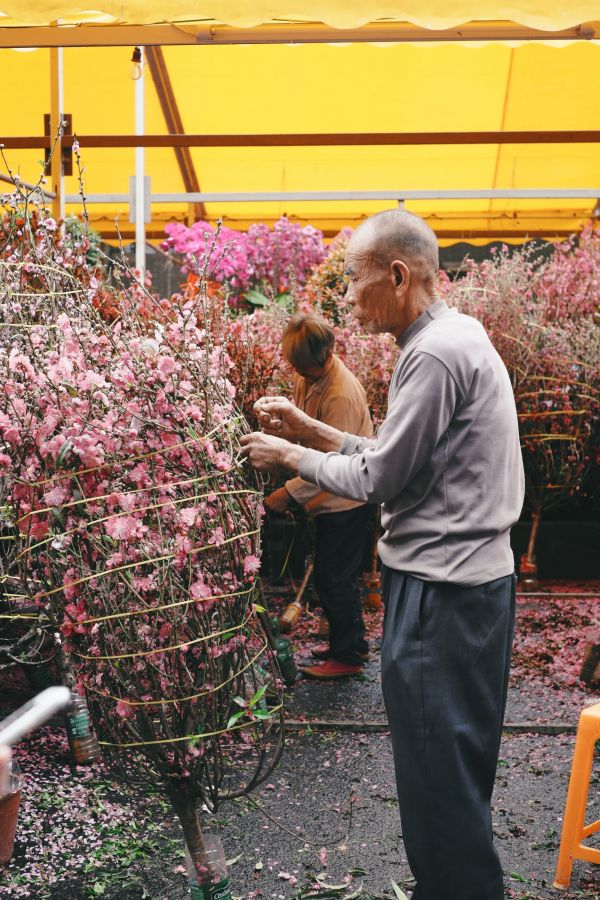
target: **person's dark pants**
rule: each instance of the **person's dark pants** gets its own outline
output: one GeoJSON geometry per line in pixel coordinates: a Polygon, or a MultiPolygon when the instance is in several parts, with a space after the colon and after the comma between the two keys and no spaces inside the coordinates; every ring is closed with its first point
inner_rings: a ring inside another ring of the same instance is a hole
{"type": "Polygon", "coordinates": [[[329,641],[331,657],[340,662],[357,666],[362,663],[360,654],[368,652],[358,584],[358,577],[361,567],[365,542],[372,511],[368,504],[353,509],[332,513],[324,513],[315,517],[316,533],[314,572],[314,584],[323,611],[329,623],[329,641]]]}
{"type": "Polygon", "coordinates": [[[506,699],[514,624],[515,582],[514,574],[474,587],[422,581],[414,577],[385,568],[383,574],[385,613],[382,652],[382,687],[390,725],[403,836],[408,862],[417,883],[413,900],[504,900],[502,868],[493,843],[490,804],[496,771],[506,699]]]}

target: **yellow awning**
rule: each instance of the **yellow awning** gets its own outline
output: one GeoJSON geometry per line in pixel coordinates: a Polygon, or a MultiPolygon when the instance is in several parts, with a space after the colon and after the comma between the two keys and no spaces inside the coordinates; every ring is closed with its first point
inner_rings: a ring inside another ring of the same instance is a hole
{"type": "MultiPolygon", "coordinates": [[[[163,51],[185,133],[200,135],[457,133],[557,131],[600,131],[600,44],[594,40],[555,45],[537,44],[345,44],[165,46],[163,51]]],[[[444,240],[562,236],[577,229],[594,214],[600,194],[600,153],[598,143],[566,140],[562,143],[507,143],[192,147],[190,153],[202,193],[390,192],[400,200],[406,192],[434,192],[428,199],[406,199],[405,206],[426,217],[444,240]],[[534,197],[465,198],[464,191],[538,192],[534,197]],[[462,196],[440,199],[441,190],[462,196]],[[543,197],[546,191],[563,192],[563,196],[543,197]],[[576,188],[591,195],[573,198],[576,188]]],[[[598,3],[521,2],[517,4],[428,2],[319,3],[296,0],[293,17],[349,26],[384,18],[447,27],[471,18],[521,22],[535,28],[567,28],[593,19],[598,3]]],[[[64,111],[71,114],[77,135],[131,135],[134,131],[134,84],[127,78],[131,47],[68,47],[64,50],[64,111]]],[[[3,83],[14,87],[0,98],[0,139],[43,134],[43,115],[50,111],[48,49],[27,53],[0,49],[3,83]]],[[[208,216],[242,228],[254,221],[272,221],[285,214],[331,233],[391,204],[396,200],[278,200],[267,203],[206,202],[208,216]]],[[[87,147],[81,138],[87,195],[127,195],[134,170],[134,149],[87,147]]],[[[221,1],[217,3],[170,3],[169,20],[191,17],[185,28],[193,32],[203,15],[239,27],[284,17],[281,2],[221,1]]],[[[67,4],[0,0],[7,24],[77,20],[78,8],[67,4]]],[[[185,188],[173,149],[147,148],[145,161],[153,195],[184,192],[185,188]]],[[[157,22],[164,3],[102,3],[101,13],[120,23],[157,22]]],[[[127,238],[132,232],[125,199],[108,204],[89,203],[92,223],[108,234],[116,215],[127,238]]],[[[189,216],[188,203],[153,203],[149,236],[158,240],[168,219],[189,216]]],[[[146,134],[168,134],[154,84],[146,72],[146,134]]],[[[25,180],[35,180],[43,150],[7,149],[7,159],[25,180]]],[[[66,178],[67,194],[79,191],[75,177],[66,178]]],[[[31,27],[31,47],[38,31],[31,27]]],[[[99,29],[111,35],[113,26],[99,29]]]]}
{"type": "Polygon", "coordinates": [[[336,28],[353,28],[380,20],[406,21],[428,29],[444,29],[474,20],[508,20],[538,29],[561,29],[596,19],[598,15],[598,0],[577,0],[571,3],[558,0],[464,0],[458,3],[447,0],[324,0],[297,0],[286,5],[279,0],[171,0],[167,3],[145,0],[96,0],[97,10],[89,11],[83,4],[56,0],[2,0],[2,11],[7,20],[6,25],[48,25],[58,20],[81,21],[108,21],[133,24],[210,20],[233,26],[248,28],[269,22],[300,21],[321,22],[336,28]]]}

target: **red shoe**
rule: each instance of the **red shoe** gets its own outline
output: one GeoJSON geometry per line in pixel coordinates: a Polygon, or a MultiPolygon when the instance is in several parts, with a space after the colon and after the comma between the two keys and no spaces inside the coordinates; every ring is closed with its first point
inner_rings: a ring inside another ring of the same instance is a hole
{"type": "Polygon", "coordinates": [[[326,680],[339,679],[362,674],[363,669],[362,665],[352,665],[343,663],[333,659],[330,659],[319,665],[304,667],[299,667],[302,674],[307,677],[315,679],[326,680]]]}
{"type": "MultiPolygon", "coordinates": [[[[323,644],[314,648],[311,652],[311,656],[317,659],[322,660],[326,660],[331,658],[331,655],[329,645],[323,644]]],[[[368,662],[369,658],[369,652],[368,650],[364,653],[359,654],[361,659],[365,662],[368,662]]]]}

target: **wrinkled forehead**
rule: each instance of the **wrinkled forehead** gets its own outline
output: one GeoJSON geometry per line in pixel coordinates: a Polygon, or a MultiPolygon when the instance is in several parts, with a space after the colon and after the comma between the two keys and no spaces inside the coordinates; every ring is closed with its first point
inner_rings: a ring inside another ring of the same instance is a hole
{"type": "Polygon", "coordinates": [[[376,254],[376,243],[374,230],[368,226],[363,226],[354,233],[348,244],[345,255],[345,267],[358,266],[366,262],[373,261],[376,254]]]}

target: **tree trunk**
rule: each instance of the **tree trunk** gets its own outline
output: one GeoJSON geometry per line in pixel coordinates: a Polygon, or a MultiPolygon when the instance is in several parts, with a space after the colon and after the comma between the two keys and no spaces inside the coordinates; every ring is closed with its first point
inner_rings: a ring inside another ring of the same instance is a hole
{"type": "Polygon", "coordinates": [[[540,511],[537,510],[532,513],[532,522],[527,551],[520,557],[519,578],[517,585],[517,590],[523,592],[533,592],[539,590],[538,573],[535,554],[535,550],[541,515],[540,511]]]}
{"type": "Polygon", "coordinates": [[[532,514],[532,523],[527,552],[527,559],[532,565],[535,564],[535,550],[541,517],[541,513],[535,510],[532,514]]]}
{"type": "Polygon", "coordinates": [[[174,810],[180,821],[189,853],[197,872],[199,883],[204,879],[207,869],[204,838],[197,813],[197,805],[195,800],[189,797],[189,795],[178,788],[167,785],[166,790],[174,810]]]}

